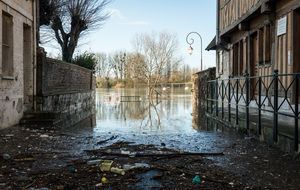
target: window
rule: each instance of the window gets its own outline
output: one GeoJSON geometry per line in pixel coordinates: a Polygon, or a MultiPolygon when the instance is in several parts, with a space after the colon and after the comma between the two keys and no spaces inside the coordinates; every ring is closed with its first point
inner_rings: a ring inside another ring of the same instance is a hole
{"type": "Polygon", "coordinates": [[[241,77],[243,75],[243,71],[244,59],[244,43],[242,39],[239,43],[239,64],[238,73],[241,77]]]}
{"type": "Polygon", "coordinates": [[[219,58],[218,63],[218,70],[219,74],[223,74],[223,51],[219,51],[218,54],[218,60],[219,58]]]}
{"type": "Polygon", "coordinates": [[[272,37],[271,31],[272,33],[270,25],[268,25],[264,27],[265,32],[264,33],[264,63],[266,64],[270,64],[271,60],[271,48],[272,44],[271,35],[272,37]]]}
{"type": "Polygon", "coordinates": [[[239,70],[238,72],[239,60],[239,43],[237,43],[233,45],[233,60],[232,75],[234,76],[238,76],[239,70]]]}
{"type": "Polygon", "coordinates": [[[269,64],[271,60],[271,30],[270,25],[266,25],[258,31],[259,35],[259,50],[260,48],[259,55],[259,65],[262,65],[269,64]]]}
{"type": "Polygon", "coordinates": [[[241,76],[243,75],[244,59],[244,44],[243,40],[240,40],[240,41],[233,45],[233,60],[232,75],[235,76],[241,76]]]}
{"type": "Polygon", "coordinates": [[[8,14],[4,12],[2,14],[2,72],[3,76],[13,76],[13,17],[8,14]]]}

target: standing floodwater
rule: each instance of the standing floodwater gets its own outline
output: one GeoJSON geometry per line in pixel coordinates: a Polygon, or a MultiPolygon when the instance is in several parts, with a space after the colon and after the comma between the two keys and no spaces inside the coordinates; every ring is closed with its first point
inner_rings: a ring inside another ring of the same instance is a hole
{"type": "Polygon", "coordinates": [[[139,144],[163,145],[167,147],[179,150],[200,151],[211,151],[220,149],[215,144],[216,134],[204,132],[200,132],[192,128],[192,100],[190,88],[184,87],[172,89],[170,88],[165,89],[164,93],[158,100],[154,99],[151,104],[146,95],[146,89],[141,88],[131,89],[98,89],[96,95],[96,126],[94,129],[94,137],[115,137],[108,142],[111,144],[120,141],[133,142],[139,144]]]}
{"type": "Polygon", "coordinates": [[[95,131],[100,132],[105,132],[136,133],[158,134],[183,133],[192,133],[196,131],[192,127],[192,120],[191,111],[192,113],[191,95],[190,88],[184,88],[169,89],[165,90],[164,94],[156,100],[155,97],[152,102],[148,100],[146,93],[146,89],[141,88],[137,89],[98,89],[96,95],[96,114],[97,126],[95,131]]]}

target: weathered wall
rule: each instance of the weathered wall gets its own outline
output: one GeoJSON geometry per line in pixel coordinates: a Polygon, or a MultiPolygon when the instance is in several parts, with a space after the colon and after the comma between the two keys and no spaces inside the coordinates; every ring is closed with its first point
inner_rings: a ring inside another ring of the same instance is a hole
{"type": "Polygon", "coordinates": [[[33,71],[35,48],[35,32],[34,28],[35,22],[33,18],[35,18],[34,7],[35,1],[15,0],[0,0],[0,76],[0,129],[8,127],[17,124],[22,116],[25,109],[29,109],[32,107],[33,93],[33,71]],[[3,72],[2,53],[2,46],[3,42],[2,35],[3,28],[2,27],[2,14],[3,12],[11,16],[13,20],[13,31],[12,35],[13,43],[13,72],[11,76],[4,76],[3,72]],[[25,31],[26,27],[26,35],[24,35],[25,31]],[[25,36],[29,39],[24,39],[25,36]],[[28,51],[24,51],[25,48],[28,51]]]}
{"type": "Polygon", "coordinates": [[[96,87],[92,86],[93,79],[93,75],[92,71],[76,65],[53,59],[47,58],[46,57],[41,66],[38,62],[38,73],[41,79],[39,83],[37,91],[38,95],[44,95],[42,96],[52,95],[83,92],[91,90],[96,87]]]}
{"type": "MultiPolygon", "coordinates": [[[[221,37],[229,50],[226,55],[221,49],[217,52],[223,52],[222,59],[217,59],[218,73],[221,78],[227,78],[230,76],[243,76],[246,72],[253,76],[260,76],[271,75],[274,70],[278,70],[280,74],[285,74],[298,73],[300,70],[299,61],[300,63],[300,55],[297,53],[300,46],[299,28],[300,18],[300,1],[296,0],[282,0],[278,1],[256,0],[247,0],[243,1],[237,0],[219,0],[221,4],[219,12],[220,28],[221,37]],[[245,11],[238,11],[238,7],[250,5],[250,9],[245,9],[245,11]],[[244,46],[238,51],[234,51],[234,46],[240,43],[244,46]],[[235,68],[242,67],[238,73],[234,73],[235,68]],[[227,59],[229,59],[229,66],[225,65],[227,59]],[[254,15],[253,8],[258,10],[254,15]],[[225,29],[222,25],[228,25],[225,29]],[[234,4],[235,1],[240,3],[234,4]],[[228,70],[222,69],[227,67],[228,70]],[[239,63],[240,58],[242,63],[239,63]],[[239,16],[242,12],[243,14],[239,16]]],[[[292,81],[291,77],[282,78],[284,87],[288,88],[288,84],[292,81]]],[[[267,84],[270,84],[270,81],[263,81],[267,84]]]]}
{"type": "Polygon", "coordinates": [[[37,89],[37,111],[57,113],[62,125],[66,126],[66,125],[70,126],[75,124],[91,115],[95,113],[95,78],[91,70],[86,69],[73,64],[67,63],[57,60],[46,58],[45,53],[43,52],[39,52],[38,59],[37,76],[42,80],[38,80],[37,89]]]}
{"type": "Polygon", "coordinates": [[[192,78],[193,86],[193,92],[192,103],[193,111],[192,113],[193,117],[193,121],[192,121],[194,129],[205,130],[207,129],[206,114],[206,101],[207,93],[208,93],[212,92],[207,87],[207,82],[211,80],[214,80],[216,76],[216,68],[214,67],[215,68],[210,68],[206,70],[193,74],[192,78]]]}
{"type": "Polygon", "coordinates": [[[243,17],[247,16],[249,14],[257,9],[261,0],[219,0],[220,2],[220,14],[219,12],[220,18],[220,28],[222,31],[225,30],[235,24],[237,24],[237,21],[243,17]]]}
{"type": "Polygon", "coordinates": [[[42,103],[41,107],[43,112],[51,112],[58,113],[60,118],[56,118],[59,120],[59,125],[62,126],[71,126],[92,115],[95,114],[95,92],[93,91],[88,91],[86,92],[82,92],[66,94],[44,96],[42,99],[42,103]]]}

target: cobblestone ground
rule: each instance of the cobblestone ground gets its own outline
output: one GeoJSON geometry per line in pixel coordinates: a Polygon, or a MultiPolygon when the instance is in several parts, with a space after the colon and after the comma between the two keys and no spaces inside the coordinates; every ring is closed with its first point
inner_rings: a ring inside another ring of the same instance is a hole
{"type": "Polygon", "coordinates": [[[37,129],[23,128],[18,126],[0,131],[0,189],[127,189],[299,189],[300,179],[300,162],[290,156],[252,138],[244,138],[243,136],[223,133],[217,133],[201,132],[188,135],[173,134],[156,135],[144,133],[138,134],[121,134],[117,132],[97,133],[94,128],[83,126],[65,129],[37,129]],[[126,168],[125,175],[121,175],[111,172],[102,172],[99,167],[99,160],[113,160],[113,167],[126,168]]]}

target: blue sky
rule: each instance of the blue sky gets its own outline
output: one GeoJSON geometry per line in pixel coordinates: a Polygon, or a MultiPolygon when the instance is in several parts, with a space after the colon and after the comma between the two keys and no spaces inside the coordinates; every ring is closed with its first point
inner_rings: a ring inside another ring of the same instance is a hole
{"type": "Polygon", "coordinates": [[[194,50],[194,54],[190,56],[187,52],[188,45],[185,40],[188,33],[194,31],[200,33],[203,39],[203,57],[204,69],[215,65],[215,52],[213,51],[208,52],[204,50],[205,48],[213,38],[216,32],[216,4],[215,0],[114,0],[107,8],[108,11],[112,12],[112,16],[103,27],[91,33],[82,41],[84,45],[80,46],[77,52],[89,51],[96,52],[104,52],[108,53],[120,50],[132,51],[132,41],[136,33],[146,33],[165,31],[176,34],[179,42],[178,55],[184,59],[184,63],[191,65],[189,66],[200,68],[200,39],[195,36],[195,42],[193,46],[194,50]]]}

